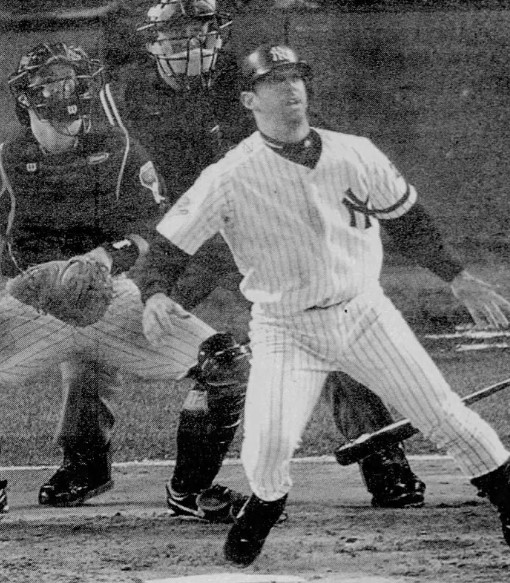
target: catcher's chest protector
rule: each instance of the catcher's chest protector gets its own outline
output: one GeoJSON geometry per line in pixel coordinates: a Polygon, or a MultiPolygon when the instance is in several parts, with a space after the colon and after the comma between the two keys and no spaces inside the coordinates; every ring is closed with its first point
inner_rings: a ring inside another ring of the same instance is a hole
{"type": "MultiPolygon", "coordinates": [[[[3,166],[11,184],[15,204],[6,196],[0,202],[0,219],[4,225],[7,217],[15,212],[9,237],[12,241],[13,254],[21,270],[34,264],[81,254],[117,236],[117,231],[124,237],[123,225],[118,212],[119,205],[129,205],[129,200],[136,197],[140,187],[138,175],[139,169],[130,172],[137,177],[123,180],[122,198],[116,201],[115,192],[124,152],[124,140],[117,132],[84,136],[80,146],[72,152],[55,156],[47,156],[42,153],[34,140],[26,136],[4,145],[3,166]]],[[[7,271],[6,275],[14,275],[18,270],[7,271]]]]}

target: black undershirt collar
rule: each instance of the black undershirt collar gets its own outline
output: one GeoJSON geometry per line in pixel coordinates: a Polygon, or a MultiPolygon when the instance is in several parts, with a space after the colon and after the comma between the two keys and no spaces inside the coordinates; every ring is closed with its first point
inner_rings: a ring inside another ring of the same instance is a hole
{"type": "Polygon", "coordinates": [[[293,143],[282,142],[274,139],[260,132],[265,144],[278,154],[287,159],[295,163],[303,165],[310,168],[314,168],[317,164],[320,158],[322,150],[322,141],[320,135],[312,128],[308,135],[299,142],[293,143]]]}

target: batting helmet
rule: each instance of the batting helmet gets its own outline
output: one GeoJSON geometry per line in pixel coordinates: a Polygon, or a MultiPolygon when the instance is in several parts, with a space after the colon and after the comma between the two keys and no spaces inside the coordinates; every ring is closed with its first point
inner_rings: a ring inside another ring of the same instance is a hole
{"type": "Polygon", "coordinates": [[[84,119],[84,126],[89,126],[95,85],[103,83],[102,74],[103,68],[99,61],[89,58],[83,49],[60,42],[53,44],[42,44],[35,47],[20,59],[17,70],[9,76],[8,83],[10,90],[16,101],[16,113],[19,120],[23,125],[31,125],[27,110],[32,109],[40,119],[72,122],[78,119],[84,119]]]}
{"type": "Polygon", "coordinates": [[[274,45],[266,44],[260,46],[247,56],[244,60],[242,65],[243,87],[246,90],[253,88],[254,84],[276,70],[295,70],[306,80],[311,78],[312,73],[311,68],[308,63],[300,59],[295,50],[285,45],[274,45]]]}
{"type": "Polygon", "coordinates": [[[215,66],[218,53],[227,40],[232,22],[229,14],[217,10],[216,0],[163,0],[149,9],[145,21],[137,30],[145,35],[145,45],[149,53],[156,59],[159,72],[164,80],[182,89],[190,87],[190,78],[200,78],[205,85],[209,85],[215,66]]]}

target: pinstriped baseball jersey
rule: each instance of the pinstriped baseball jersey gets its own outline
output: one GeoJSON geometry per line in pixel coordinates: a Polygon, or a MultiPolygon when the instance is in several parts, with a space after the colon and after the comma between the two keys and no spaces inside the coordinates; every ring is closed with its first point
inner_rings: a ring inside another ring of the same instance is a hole
{"type": "Polygon", "coordinates": [[[316,168],[311,169],[294,163],[280,156],[267,146],[258,132],[246,139],[218,163],[209,167],[195,184],[173,208],[158,226],[158,231],[189,254],[193,254],[205,240],[220,230],[229,245],[243,278],[241,288],[246,298],[274,314],[285,315],[316,306],[325,306],[349,299],[378,284],[382,261],[382,247],[377,219],[395,218],[405,213],[416,200],[416,193],[389,161],[368,139],[318,129],[324,147],[316,168]]]}
{"type": "Polygon", "coordinates": [[[451,453],[468,476],[477,476],[495,469],[510,456],[492,428],[461,402],[379,285],[382,251],[378,220],[396,218],[406,213],[416,200],[416,191],[405,181],[386,157],[367,139],[319,130],[323,150],[314,168],[289,161],[265,144],[259,132],[249,137],[217,164],[209,167],[157,227],[160,233],[192,255],[208,237],[220,230],[228,243],[244,278],[242,285],[246,297],[254,302],[250,327],[252,366],[247,390],[242,460],[252,491],[264,501],[280,500],[291,489],[290,462],[330,371],[342,370],[400,410],[426,436],[451,453]]]}

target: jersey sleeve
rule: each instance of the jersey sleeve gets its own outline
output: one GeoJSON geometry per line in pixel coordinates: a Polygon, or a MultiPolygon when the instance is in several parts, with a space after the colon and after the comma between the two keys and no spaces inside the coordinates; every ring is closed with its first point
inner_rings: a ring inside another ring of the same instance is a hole
{"type": "Polygon", "coordinates": [[[366,164],[370,191],[371,215],[378,219],[385,220],[394,219],[404,215],[413,206],[417,199],[417,194],[415,189],[403,176],[391,161],[369,140],[364,140],[366,152],[363,156],[366,164]]]}
{"type": "Polygon", "coordinates": [[[193,255],[204,243],[214,235],[222,230],[227,220],[228,210],[228,178],[218,173],[219,163],[210,166],[203,172],[193,186],[182,195],[157,226],[157,231],[166,238],[189,255],[193,255]]]}
{"type": "Polygon", "coordinates": [[[166,188],[163,180],[156,167],[145,150],[138,141],[131,138],[129,154],[127,158],[117,203],[117,212],[114,218],[122,229],[124,235],[134,233],[148,239],[152,236],[155,226],[164,215],[167,209],[166,198],[166,188]]]}

